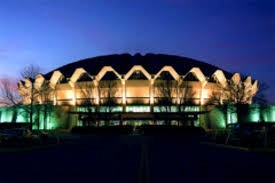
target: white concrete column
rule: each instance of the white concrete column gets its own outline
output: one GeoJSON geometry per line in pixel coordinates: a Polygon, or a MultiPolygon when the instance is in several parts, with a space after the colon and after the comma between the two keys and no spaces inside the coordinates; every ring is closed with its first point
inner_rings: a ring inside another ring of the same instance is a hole
{"type": "Polygon", "coordinates": [[[181,94],[180,92],[184,92],[182,91],[181,90],[181,85],[183,81],[181,80],[183,79],[179,79],[177,85],[177,104],[180,105],[181,97],[180,93],[181,94]]]}
{"type": "Polygon", "coordinates": [[[75,86],[72,86],[72,105],[76,105],[76,99],[75,86]]]}
{"type": "Polygon", "coordinates": [[[204,95],[204,87],[205,87],[207,82],[206,81],[202,83],[200,95],[200,105],[204,105],[204,98],[202,97],[204,97],[203,93],[204,95]]]}
{"type": "Polygon", "coordinates": [[[150,101],[150,105],[153,105],[154,103],[154,79],[150,79],[150,81],[149,86],[150,84],[149,89],[150,101]]]}
{"type": "Polygon", "coordinates": [[[57,98],[56,93],[56,89],[54,89],[53,94],[53,105],[57,105],[57,98]]]}
{"type": "Polygon", "coordinates": [[[125,105],[126,105],[126,90],[125,79],[121,79],[122,87],[122,104],[125,105]]]}
{"type": "Polygon", "coordinates": [[[100,95],[99,89],[99,85],[98,81],[94,80],[94,84],[95,88],[94,90],[95,102],[96,105],[99,105],[100,95]]]}

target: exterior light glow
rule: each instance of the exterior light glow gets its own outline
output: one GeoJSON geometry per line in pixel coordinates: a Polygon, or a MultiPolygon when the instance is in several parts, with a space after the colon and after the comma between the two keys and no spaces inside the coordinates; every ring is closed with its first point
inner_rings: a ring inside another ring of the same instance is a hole
{"type": "MultiPolygon", "coordinates": [[[[75,126],[79,121],[90,120],[87,116],[89,111],[90,113],[111,112],[110,116],[115,118],[113,123],[116,124],[119,117],[123,118],[134,118],[133,123],[139,124],[140,120],[134,114],[124,117],[124,113],[131,112],[150,113],[142,119],[150,119],[155,124],[165,121],[160,113],[188,113],[186,114],[175,114],[170,115],[174,124],[176,124],[175,118],[185,119],[186,115],[193,115],[193,120],[197,120],[196,125],[203,124],[202,120],[208,120],[212,123],[216,123],[217,128],[224,127],[229,123],[233,123],[237,121],[235,112],[222,111],[217,109],[207,109],[213,107],[208,104],[213,94],[221,95],[217,98],[218,102],[227,101],[232,95],[224,95],[224,88],[231,85],[231,83],[240,84],[245,83],[244,91],[246,98],[252,99],[259,87],[256,79],[252,85],[251,78],[244,81],[237,72],[233,76],[208,64],[183,57],[165,56],[150,54],[143,56],[123,56],[117,55],[113,56],[99,57],[95,59],[87,59],[77,62],[69,64],[70,68],[66,65],[53,72],[48,73],[44,76],[40,74],[35,82],[37,87],[41,87],[44,81],[48,82],[52,89],[51,98],[49,102],[54,104],[56,108],[62,108],[63,110],[72,112],[67,117],[59,115],[59,119],[53,115],[47,123],[49,128],[54,128],[59,125],[51,122],[56,121],[70,127],[75,126]],[[80,106],[85,107],[88,113],[78,111],[80,106]],[[92,86],[85,89],[79,87],[87,83],[92,86]],[[119,65],[113,60],[121,60],[124,65],[119,65]],[[87,109],[89,104],[94,107],[92,111],[87,109]],[[150,117],[156,115],[158,122],[150,117]],[[208,114],[201,114],[207,111],[212,111],[208,114]],[[74,72],[71,75],[72,68],[74,68],[74,72]],[[70,125],[65,122],[70,120],[70,125]],[[88,96],[83,94],[89,92],[88,96]],[[152,59],[152,64],[148,62],[152,59]]],[[[269,121],[275,121],[275,108],[269,108],[262,112],[251,113],[249,117],[251,121],[257,121],[262,117],[269,121]]],[[[33,83],[29,80],[21,83],[19,90],[24,98],[24,104],[29,104],[30,100],[29,96],[23,95],[30,93],[30,87],[33,83]]],[[[12,112],[8,111],[4,113],[0,108],[0,119],[10,121],[14,118],[12,112]]],[[[91,120],[99,124],[103,124],[102,120],[107,120],[100,114],[91,120]]],[[[39,96],[35,99],[35,104],[39,103],[43,106],[43,101],[39,96]]],[[[19,113],[16,120],[26,121],[27,118],[19,117],[19,113]]],[[[42,115],[36,118],[42,120],[42,115]]],[[[54,114],[58,117],[58,112],[54,114]]],[[[132,119],[128,119],[130,124],[132,119]]]]}

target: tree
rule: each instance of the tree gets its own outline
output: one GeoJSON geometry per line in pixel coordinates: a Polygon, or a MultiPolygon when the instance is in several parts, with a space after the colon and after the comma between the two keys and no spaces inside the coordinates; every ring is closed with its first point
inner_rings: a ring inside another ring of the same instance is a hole
{"type": "Polygon", "coordinates": [[[93,113],[96,109],[96,91],[94,91],[98,88],[96,88],[94,83],[92,82],[87,81],[83,82],[77,82],[76,85],[77,88],[80,89],[80,96],[79,100],[78,105],[82,107],[82,108],[86,114],[84,115],[80,115],[80,117],[82,120],[84,125],[89,125],[89,121],[92,120],[96,125],[96,121],[93,118],[93,117],[95,113],[93,113]]]}
{"type": "MultiPolygon", "coordinates": [[[[178,101],[179,99],[178,108],[179,112],[185,112],[187,106],[191,106],[195,104],[194,97],[196,93],[194,89],[190,84],[188,80],[181,80],[178,85],[178,101]]],[[[181,122],[184,126],[184,123],[182,122],[187,122],[191,123],[192,127],[194,124],[194,120],[186,120],[185,117],[179,121],[179,123],[181,122]]]]}
{"type": "Polygon", "coordinates": [[[116,97],[117,89],[117,81],[107,80],[101,80],[99,83],[99,91],[100,101],[100,105],[104,105],[106,108],[105,107],[105,112],[112,112],[114,108],[114,107],[117,103],[116,97]]]}
{"type": "Polygon", "coordinates": [[[44,115],[44,128],[47,128],[46,123],[46,119],[50,111],[52,111],[52,105],[50,105],[52,88],[50,87],[49,82],[44,80],[40,85],[41,86],[36,86],[35,79],[39,73],[39,67],[37,66],[31,65],[26,67],[21,71],[20,76],[26,81],[21,81],[19,82],[12,79],[4,78],[0,79],[0,105],[12,106],[13,112],[12,122],[16,122],[16,118],[18,113],[19,108],[23,110],[27,115],[30,121],[30,128],[32,129],[34,119],[34,115],[36,112],[36,121],[39,129],[39,123],[40,112],[43,111],[44,115]],[[17,82],[17,87],[15,86],[17,82]],[[36,108],[33,106],[36,105],[36,108]]]}
{"type": "MultiPolygon", "coordinates": [[[[99,81],[93,80],[89,74],[85,73],[80,77],[75,84],[77,100],[77,104],[81,107],[82,111],[79,114],[84,126],[85,125],[89,125],[90,120],[96,125],[98,125],[97,120],[97,115],[99,115],[99,111],[107,113],[112,113],[115,107],[118,102],[116,96],[118,90],[117,85],[120,80],[115,80],[118,78],[114,74],[106,72],[108,73],[99,81]]],[[[105,124],[109,123],[111,115],[105,115],[105,120],[106,118],[105,124]]]]}
{"type": "Polygon", "coordinates": [[[166,71],[161,73],[154,83],[155,94],[157,97],[157,103],[161,108],[159,109],[163,112],[171,112],[172,110],[172,105],[176,103],[177,89],[177,83],[179,83],[175,80],[174,79],[169,72],[166,71]]]}
{"type": "Polygon", "coordinates": [[[268,100],[267,100],[265,92],[270,88],[268,84],[264,82],[259,82],[258,90],[256,94],[253,98],[253,103],[255,103],[261,105],[266,105],[268,102],[268,100]]]}
{"type": "Polygon", "coordinates": [[[11,122],[16,122],[16,120],[18,112],[18,106],[20,106],[22,102],[22,98],[18,91],[15,79],[6,78],[2,78],[1,80],[0,78],[0,105],[3,106],[7,106],[11,107],[13,113],[12,116],[11,122]]]}
{"type": "Polygon", "coordinates": [[[40,121],[39,116],[40,118],[40,112],[44,113],[43,114],[43,128],[46,129],[47,129],[47,121],[48,117],[53,110],[52,100],[51,98],[53,90],[50,86],[50,81],[46,80],[45,79],[39,88],[35,88],[35,91],[34,91],[36,98],[37,101],[35,102],[38,103],[34,106],[36,106],[37,118],[37,125],[39,130],[40,125],[40,121]]]}
{"type": "Polygon", "coordinates": [[[166,80],[162,81],[155,81],[155,91],[156,95],[158,98],[157,104],[161,106],[162,113],[163,112],[171,112],[173,103],[175,98],[174,94],[176,93],[176,83],[171,80],[166,80]]]}
{"type": "MultiPolygon", "coordinates": [[[[154,84],[155,95],[157,99],[157,105],[159,105],[159,108],[161,112],[172,112],[173,105],[177,104],[176,103],[177,95],[177,87],[178,83],[171,75],[168,71],[165,71],[164,73],[163,71],[155,81],[154,84]]],[[[166,125],[169,125],[171,123],[169,122],[171,121],[167,120],[165,121],[166,125]]]]}
{"type": "Polygon", "coordinates": [[[181,81],[179,85],[178,86],[178,90],[179,106],[179,111],[182,112],[184,111],[184,107],[187,106],[194,105],[194,101],[193,100],[195,93],[195,92],[191,85],[190,87],[189,81],[181,81]]]}
{"type": "Polygon", "coordinates": [[[232,80],[228,80],[225,86],[221,84],[222,83],[216,82],[216,87],[210,98],[210,103],[217,105],[218,108],[226,114],[228,113],[232,113],[236,112],[237,113],[237,117],[239,122],[244,122],[245,120],[246,115],[247,117],[249,104],[251,103],[251,98],[253,97],[251,93],[251,89],[246,87],[245,83],[241,81],[237,82],[235,82],[232,80]],[[236,105],[236,110],[234,106],[231,105],[236,105]]]}
{"type": "MultiPolygon", "coordinates": [[[[116,95],[118,91],[118,88],[117,88],[119,80],[100,80],[98,87],[99,99],[99,106],[103,107],[104,112],[111,113],[113,112],[118,102],[116,99],[116,95]]],[[[107,119],[106,124],[108,125],[110,121],[110,115],[106,116],[107,119]]]]}
{"type": "Polygon", "coordinates": [[[23,79],[29,79],[31,84],[26,88],[28,92],[24,93],[20,93],[26,96],[23,97],[28,97],[29,99],[30,105],[29,105],[30,107],[28,111],[29,113],[30,124],[30,128],[32,131],[33,123],[33,116],[34,110],[33,106],[34,104],[34,100],[38,93],[34,86],[35,78],[39,73],[40,69],[39,67],[31,64],[23,69],[20,74],[23,79]]]}
{"type": "Polygon", "coordinates": [[[269,89],[269,87],[267,83],[263,82],[259,82],[259,85],[258,90],[256,94],[253,98],[253,103],[258,104],[259,108],[260,116],[260,121],[264,121],[264,115],[263,117],[264,112],[268,107],[268,100],[267,100],[265,92],[269,89]]]}
{"type": "Polygon", "coordinates": [[[19,92],[18,91],[16,84],[16,81],[13,79],[5,78],[1,78],[0,81],[0,105],[7,106],[14,106],[19,104],[22,102],[22,98],[19,92]]]}

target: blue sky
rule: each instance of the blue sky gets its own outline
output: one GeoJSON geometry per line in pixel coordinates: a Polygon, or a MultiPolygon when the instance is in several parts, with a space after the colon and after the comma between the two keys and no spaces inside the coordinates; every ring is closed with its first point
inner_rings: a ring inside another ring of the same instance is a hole
{"type": "Polygon", "coordinates": [[[39,65],[44,73],[63,65],[84,58],[117,53],[161,53],[185,56],[201,60],[222,68],[231,72],[239,72],[245,75],[251,75],[255,79],[266,82],[270,87],[269,93],[271,102],[275,103],[275,21],[275,2],[271,0],[167,0],[0,0],[0,75],[17,77],[21,69],[30,64],[39,65]]]}

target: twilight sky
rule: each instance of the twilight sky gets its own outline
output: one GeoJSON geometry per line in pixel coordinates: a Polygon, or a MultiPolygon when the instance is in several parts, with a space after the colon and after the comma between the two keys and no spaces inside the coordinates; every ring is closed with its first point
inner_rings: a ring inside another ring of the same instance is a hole
{"type": "Polygon", "coordinates": [[[267,93],[270,97],[270,102],[275,104],[275,1],[271,0],[0,0],[0,77],[10,76],[18,77],[20,70],[26,66],[33,64],[39,65],[45,73],[65,64],[84,58],[117,53],[160,53],[184,56],[200,60],[215,65],[231,72],[239,72],[245,75],[251,75],[253,79],[257,79],[266,83],[271,87],[267,93]]]}

